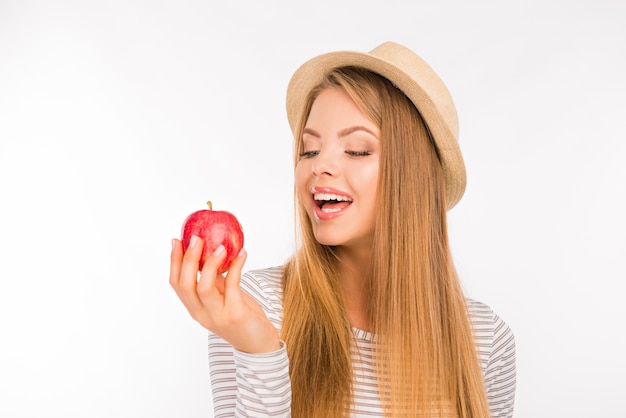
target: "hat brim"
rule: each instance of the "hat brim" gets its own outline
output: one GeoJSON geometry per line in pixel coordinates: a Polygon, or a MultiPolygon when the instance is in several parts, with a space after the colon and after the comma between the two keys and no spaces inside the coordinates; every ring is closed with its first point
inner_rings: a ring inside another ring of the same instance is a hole
{"type": "Polygon", "coordinates": [[[466,174],[464,162],[458,142],[458,119],[454,103],[444,83],[429,65],[412,51],[400,45],[390,42],[386,42],[368,53],[353,51],[341,51],[322,54],[304,63],[294,74],[288,86],[286,103],[288,120],[293,133],[295,134],[309,92],[320,83],[328,72],[335,68],[347,66],[355,66],[367,69],[388,79],[408,97],[419,111],[431,134],[442,166],[445,180],[447,209],[454,207],[462,197],[466,186],[466,174]]]}

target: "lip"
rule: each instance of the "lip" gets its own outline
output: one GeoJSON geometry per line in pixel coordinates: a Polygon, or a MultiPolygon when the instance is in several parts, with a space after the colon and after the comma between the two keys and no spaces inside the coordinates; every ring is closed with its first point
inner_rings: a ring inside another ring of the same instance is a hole
{"type": "Polygon", "coordinates": [[[325,187],[315,186],[310,189],[311,195],[312,204],[314,212],[316,219],[323,221],[327,220],[331,220],[341,216],[349,209],[351,205],[346,206],[346,208],[336,212],[323,212],[319,206],[316,203],[313,197],[314,194],[319,193],[330,194],[334,194],[340,196],[345,196],[351,199],[353,199],[351,195],[347,193],[337,189],[329,187],[325,187]]]}

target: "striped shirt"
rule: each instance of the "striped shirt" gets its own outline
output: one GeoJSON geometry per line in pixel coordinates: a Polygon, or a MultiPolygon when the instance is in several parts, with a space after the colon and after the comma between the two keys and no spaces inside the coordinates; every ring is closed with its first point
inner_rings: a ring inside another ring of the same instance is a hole
{"type": "MultiPolygon", "coordinates": [[[[210,332],[208,345],[210,377],[212,387],[215,418],[236,417],[290,417],[291,389],[289,374],[289,362],[284,342],[278,351],[264,354],[249,354],[238,351],[219,337],[210,332]]],[[[468,299],[468,304],[484,377],[491,418],[513,417],[513,412],[516,379],[515,362],[515,343],[512,331],[487,305],[468,299]]],[[[378,390],[378,383],[373,358],[374,334],[354,328],[355,341],[352,357],[354,377],[353,388],[354,397],[351,417],[383,417],[378,390]]],[[[282,314],[282,267],[251,271],[242,276],[241,287],[259,303],[272,323],[280,333],[282,314]]]]}

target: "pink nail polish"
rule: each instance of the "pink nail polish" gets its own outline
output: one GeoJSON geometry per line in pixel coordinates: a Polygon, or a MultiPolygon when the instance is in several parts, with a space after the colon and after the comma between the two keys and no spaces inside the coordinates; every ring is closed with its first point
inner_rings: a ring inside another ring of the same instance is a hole
{"type": "Polygon", "coordinates": [[[217,256],[224,252],[225,250],[225,249],[224,245],[221,245],[217,247],[214,252],[213,255],[217,256]]]}
{"type": "Polygon", "coordinates": [[[198,240],[198,237],[196,235],[192,235],[189,246],[190,248],[195,246],[198,240]]]}

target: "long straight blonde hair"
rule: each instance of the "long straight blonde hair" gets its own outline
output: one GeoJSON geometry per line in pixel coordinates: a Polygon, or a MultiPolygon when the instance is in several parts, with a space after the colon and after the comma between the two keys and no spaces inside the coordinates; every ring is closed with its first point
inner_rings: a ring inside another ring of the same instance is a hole
{"type": "MultiPolygon", "coordinates": [[[[344,89],[364,114],[380,128],[382,146],[377,200],[379,208],[366,284],[370,300],[368,314],[376,339],[376,357],[380,396],[386,416],[483,418],[489,415],[482,374],[465,300],[452,263],[447,234],[445,190],[442,168],[424,122],[410,100],[386,79],[363,69],[344,67],[331,72],[319,86],[310,92],[295,140],[295,163],[302,148],[302,132],[314,101],[324,89],[336,88],[344,89]]],[[[346,310],[337,267],[335,248],[319,244],[313,235],[311,223],[302,205],[298,203],[298,220],[301,227],[300,248],[286,266],[283,276],[284,313],[281,336],[287,344],[292,388],[292,417],[341,417],[349,412],[352,399],[352,382],[351,351],[354,337],[346,310]]]]}

